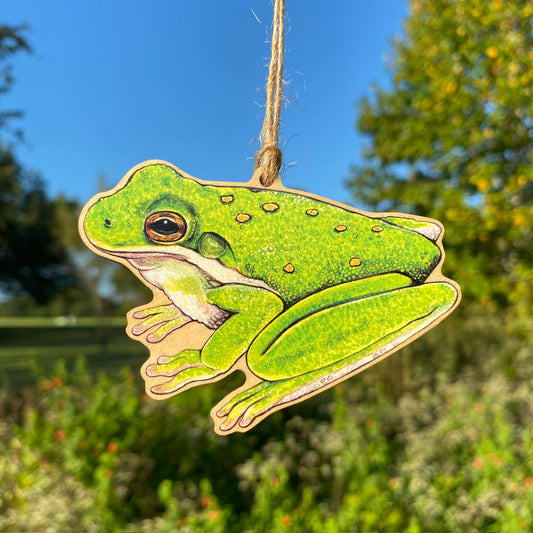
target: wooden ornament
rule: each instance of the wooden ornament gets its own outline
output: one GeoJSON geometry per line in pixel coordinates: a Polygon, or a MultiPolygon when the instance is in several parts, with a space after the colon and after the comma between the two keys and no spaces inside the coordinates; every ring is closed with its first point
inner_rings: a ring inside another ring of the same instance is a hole
{"type": "Polygon", "coordinates": [[[247,377],[243,386],[221,400],[210,412],[218,434],[247,431],[271,413],[312,396],[364,370],[409,343],[444,319],[460,302],[460,287],[440,272],[444,258],[441,223],[431,219],[396,213],[368,213],[321,197],[283,187],[279,180],[266,189],[255,175],[248,184],[197,180],[165,161],[151,160],[132,168],[112,191],[97,195],[85,206],[80,217],[80,233],[87,246],[98,254],[126,266],[153,291],[153,301],[128,312],[127,335],[145,345],[151,354],[141,370],[148,396],[161,400],[193,387],[218,381],[238,369],[247,377]]]}

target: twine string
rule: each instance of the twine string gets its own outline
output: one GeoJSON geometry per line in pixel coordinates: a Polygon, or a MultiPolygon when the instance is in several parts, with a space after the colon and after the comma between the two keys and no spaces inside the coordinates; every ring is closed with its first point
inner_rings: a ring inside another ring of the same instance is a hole
{"type": "Polygon", "coordinates": [[[278,146],[279,140],[280,122],[282,101],[284,35],[285,11],[285,0],[275,0],[274,8],[273,29],[271,47],[271,57],[269,67],[269,73],[266,86],[266,100],[265,117],[260,137],[262,146],[255,156],[255,167],[254,178],[257,178],[264,187],[270,187],[279,177],[282,164],[282,153],[278,146]]]}

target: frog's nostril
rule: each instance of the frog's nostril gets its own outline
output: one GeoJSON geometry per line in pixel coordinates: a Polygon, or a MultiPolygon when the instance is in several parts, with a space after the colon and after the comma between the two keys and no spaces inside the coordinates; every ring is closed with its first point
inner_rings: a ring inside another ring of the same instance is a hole
{"type": "Polygon", "coordinates": [[[111,225],[111,221],[109,219],[105,219],[104,221],[104,225],[107,227],[110,227],[111,225]]]}

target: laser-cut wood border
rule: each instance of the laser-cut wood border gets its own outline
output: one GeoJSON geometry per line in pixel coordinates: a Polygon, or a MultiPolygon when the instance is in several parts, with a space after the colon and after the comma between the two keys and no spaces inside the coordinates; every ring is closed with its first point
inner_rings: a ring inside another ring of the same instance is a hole
{"type": "Polygon", "coordinates": [[[93,252],[128,267],[153,293],[152,301],[127,313],[127,335],[145,345],[151,354],[140,370],[149,396],[160,399],[180,393],[194,386],[213,383],[240,369],[247,376],[244,385],[223,399],[210,412],[218,434],[247,431],[273,412],[312,396],[368,368],[426,332],[452,312],[461,299],[458,285],[441,274],[444,252],[442,245],[443,226],[433,219],[397,213],[368,213],[312,194],[285,188],[279,180],[267,189],[253,179],[247,183],[197,180],[166,161],[152,160],[133,167],[112,190],[97,195],[83,208],[79,223],[81,238],[93,252]]]}

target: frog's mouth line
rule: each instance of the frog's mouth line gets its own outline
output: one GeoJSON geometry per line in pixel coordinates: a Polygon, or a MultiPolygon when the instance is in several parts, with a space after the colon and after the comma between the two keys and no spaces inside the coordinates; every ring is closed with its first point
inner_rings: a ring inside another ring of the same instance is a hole
{"type": "Polygon", "coordinates": [[[141,247],[119,251],[106,249],[93,242],[92,244],[107,255],[118,257],[126,260],[137,270],[141,273],[160,268],[163,262],[172,261],[187,263],[196,267],[213,287],[232,283],[248,285],[265,289],[273,293],[273,289],[261,280],[245,276],[235,269],[226,266],[216,259],[207,258],[193,250],[179,246],[167,246],[162,250],[155,250],[151,247],[141,247]]]}

